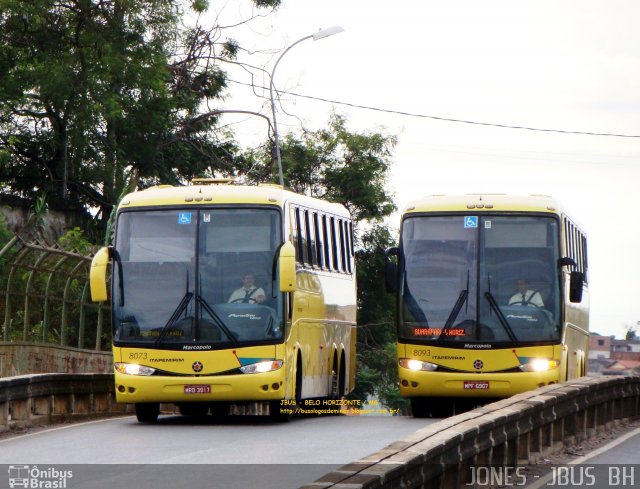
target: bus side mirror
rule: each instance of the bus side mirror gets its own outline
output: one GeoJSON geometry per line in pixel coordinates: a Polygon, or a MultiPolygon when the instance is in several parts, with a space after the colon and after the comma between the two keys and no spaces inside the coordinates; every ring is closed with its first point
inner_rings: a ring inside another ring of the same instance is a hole
{"type": "Polygon", "coordinates": [[[280,289],[281,292],[294,292],[296,289],[296,271],[295,248],[291,242],[286,242],[281,246],[279,254],[279,267],[280,289]]]}
{"type": "Polygon", "coordinates": [[[397,292],[398,288],[397,284],[398,280],[398,267],[396,262],[390,260],[390,256],[398,256],[399,252],[399,248],[393,247],[386,250],[384,254],[385,258],[385,281],[386,291],[389,293],[393,293],[397,292]]]}
{"type": "Polygon", "coordinates": [[[582,302],[584,275],[584,273],[577,271],[572,271],[570,274],[569,297],[570,302],[574,303],[578,303],[582,302]]]}
{"type": "Polygon", "coordinates": [[[91,300],[94,302],[102,302],[107,300],[107,291],[106,274],[107,268],[110,258],[110,251],[108,247],[102,247],[93,257],[90,269],[90,282],[91,300]]]}
{"type": "Polygon", "coordinates": [[[558,260],[558,264],[559,268],[566,266],[577,266],[575,260],[569,257],[563,257],[558,260]]]}

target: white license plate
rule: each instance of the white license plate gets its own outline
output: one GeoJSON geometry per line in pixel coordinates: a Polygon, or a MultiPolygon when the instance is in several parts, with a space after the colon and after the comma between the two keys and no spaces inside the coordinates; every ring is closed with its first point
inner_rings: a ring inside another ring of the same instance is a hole
{"type": "Polygon", "coordinates": [[[477,390],[488,390],[489,388],[489,382],[487,381],[465,381],[464,380],[463,385],[464,390],[470,390],[468,389],[477,390]]]}
{"type": "Polygon", "coordinates": [[[184,388],[184,393],[187,394],[206,394],[211,393],[211,386],[209,385],[185,385],[184,388]]]}

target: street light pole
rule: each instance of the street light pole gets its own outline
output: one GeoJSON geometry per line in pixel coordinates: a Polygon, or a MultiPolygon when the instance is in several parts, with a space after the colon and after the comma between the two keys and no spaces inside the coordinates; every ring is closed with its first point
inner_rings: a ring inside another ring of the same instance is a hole
{"type": "Polygon", "coordinates": [[[279,142],[279,137],[276,119],[276,111],[274,95],[274,77],[277,66],[286,53],[298,44],[306,40],[311,39],[315,41],[345,31],[341,26],[333,26],[326,29],[323,29],[311,35],[306,36],[298,40],[285,49],[278,58],[275,63],[270,76],[270,96],[272,112],[276,154],[279,176],[279,184],[284,187],[284,183],[282,166],[279,142]]]}

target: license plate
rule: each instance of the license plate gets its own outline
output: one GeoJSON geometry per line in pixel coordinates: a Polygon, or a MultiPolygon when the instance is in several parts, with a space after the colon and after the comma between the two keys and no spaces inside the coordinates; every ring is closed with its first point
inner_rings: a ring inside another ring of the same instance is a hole
{"type": "Polygon", "coordinates": [[[489,388],[489,382],[487,381],[464,381],[463,386],[464,389],[467,390],[471,389],[476,390],[488,390],[489,388]]]}
{"type": "Polygon", "coordinates": [[[187,394],[206,394],[211,393],[211,386],[209,385],[185,385],[184,388],[184,393],[187,394]]]}

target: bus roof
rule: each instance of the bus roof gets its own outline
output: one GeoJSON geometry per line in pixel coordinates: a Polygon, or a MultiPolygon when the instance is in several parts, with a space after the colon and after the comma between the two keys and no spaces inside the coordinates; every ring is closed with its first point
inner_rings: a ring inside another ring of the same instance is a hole
{"type": "Polygon", "coordinates": [[[119,210],[138,207],[201,205],[228,204],[250,204],[283,206],[285,202],[291,201],[303,206],[321,209],[339,215],[346,215],[346,208],[342,205],[295,193],[285,189],[275,184],[260,184],[256,186],[237,185],[227,184],[212,184],[181,186],[161,185],[127,194],[120,203],[119,210]]]}
{"type": "Polygon", "coordinates": [[[542,195],[517,196],[502,194],[488,194],[472,194],[451,196],[445,195],[434,195],[415,200],[409,203],[405,209],[403,214],[426,212],[468,212],[472,210],[476,212],[488,211],[538,212],[560,214],[562,209],[558,202],[551,197],[542,195]]]}

